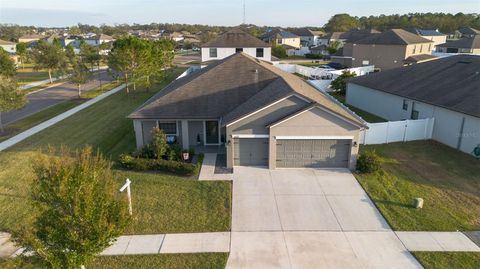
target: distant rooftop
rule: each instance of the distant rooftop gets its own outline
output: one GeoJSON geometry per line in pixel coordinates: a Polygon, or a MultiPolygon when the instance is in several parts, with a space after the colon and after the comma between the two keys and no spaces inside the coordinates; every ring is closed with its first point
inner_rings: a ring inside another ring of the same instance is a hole
{"type": "Polygon", "coordinates": [[[239,29],[233,29],[221,35],[215,39],[206,43],[201,46],[209,49],[209,47],[216,48],[231,48],[240,47],[245,48],[249,47],[256,48],[265,48],[270,47],[270,45],[262,41],[239,29]]]}
{"type": "Polygon", "coordinates": [[[406,28],[405,30],[412,33],[422,36],[443,36],[446,35],[442,33],[435,29],[429,29],[411,28],[406,28]]]}
{"type": "Polygon", "coordinates": [[[458,40],[453,41],[449,41],[445,43],[437,45],[437,47],[457,48],[476,49],[480,49],[480,35],[475,35],[472,37],[468,37],[462,38],[458,40]]]}
{"type": "Polygon", "coordinates": [[[434,42],[430,40],[409,32],[402,29],[392,29],[385,32],[371,35],[365,38],[359,40],[354,43],[361,44],[368,44],[389,45],[405,45],[421,43],[429,43],[434,42]]]}

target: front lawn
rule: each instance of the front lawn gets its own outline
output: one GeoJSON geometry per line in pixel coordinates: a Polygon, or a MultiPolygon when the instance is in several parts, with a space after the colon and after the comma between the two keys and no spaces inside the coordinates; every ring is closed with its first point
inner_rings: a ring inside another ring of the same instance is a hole
{"type": "MultiPolygon", "coordinates": [[[[63,144],[71,148],[78,148],[88,144],[98,149],[106,156],[114,160],[122,153],[135,150],[135,139],[132,121],[126,118],[130,113],[168,83],[182,73],[185,69],[176,69],[169,76],[167,81],[149,91],[139,90],[128,95],[123,91],[111,96],[18,144],[0,154],[0,231],[16,231],[22,225],[29,225],[35,217],[29,198],[29,186],[33,178],[32,163],[39,150],[49,145],[59,146],[63,144]]],[[[213,231],[228,231],[230,226],[231,186],[230,182],[215,182],[207,183],[160,173],[136,173],[117,170],[119,189],[127,176],[133,180],[132,187],[134,221],[126,232],[131,233],[198,232],[213,231]]]]}
{"type": "Polygon", "coordinates": [[[480,161],[466,154],[434,141],[416,141],[414,142],[364,146],[361,150],[375,150],[382,158],[382,171],[369,174],[355,174],[356,177],[394,230],[407,231],[433,231],[480,230],[480,178],[479,173],[480,161]],[[411,207],[413,200],[416,196],[425,199],[424,209],[415,209],[411,207]]]}
{"type": "MultiPolygon", "coordinates": [[[[171,254],[149,255],[108,256],[97,257],[94,262],[86,266],[86,268],[95,269],[129,269],[133,268],[137,269],[150,269],[152,268],[159,269],[216,269],[225,268],[228,257],[228,253],[198,253],[194,254],[171,254]]],[[[41,269],[41,263],[33,258],[27,258],[21,259],[17,258],[6,261],[0,261],[0,267],[7,269],[41,269]]]]}
{"type": "Polygon", "coordinates": [[[480,268],[480,253],[476,252],[413,252],[414,255],[425,268],[430,269],[476,269],[480,268]]]}

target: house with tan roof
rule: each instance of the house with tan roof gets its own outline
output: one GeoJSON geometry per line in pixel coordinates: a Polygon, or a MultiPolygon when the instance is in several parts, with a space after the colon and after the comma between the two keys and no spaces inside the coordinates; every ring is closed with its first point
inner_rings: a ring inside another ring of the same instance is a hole
{"type": "Polygon", "coordinates": [[[160,127],[169,137],[168,141],[174,141],[185,149],[192,147],[201,152],[214,152],[226,154],[227,167],[244,166],[267,166],[271,169],[296,167],[333,168],[355,168],[360,132],[367,126],[363,120],[327,95],[317,90],[297,76],[280,70],[269,63],[255,58],[245,53],[236,53],[175,81],[155,95],[131,114],[129,116],[133,121],[138,149],[151,142],[152,137],[151,132],[154,127],[160,127]]]}

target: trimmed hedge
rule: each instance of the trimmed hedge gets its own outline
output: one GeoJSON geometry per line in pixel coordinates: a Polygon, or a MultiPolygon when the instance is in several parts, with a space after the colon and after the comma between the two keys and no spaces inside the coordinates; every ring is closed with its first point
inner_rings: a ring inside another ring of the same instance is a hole
{"type": "MultiPolygon", "coordinates": [[[[122,154],[119,159],[120,164],[127,169],[139,171],[159,171],[172,173],[185,176],[190,176],[195,174],[200,170],[201,162],[195,164],[169,160],[159,159],[154,159],[138,158],[134,157],[129,154],[122,154]]],[[[199,160],[202,160],[201,156],[199,156],[199,160]]]]}

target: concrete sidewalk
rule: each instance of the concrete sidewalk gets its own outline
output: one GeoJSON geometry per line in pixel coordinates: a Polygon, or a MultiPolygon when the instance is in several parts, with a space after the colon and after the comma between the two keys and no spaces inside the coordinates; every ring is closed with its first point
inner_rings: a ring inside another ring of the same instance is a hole
{"type": "Polygon", "coordinates": [[[461,232],[395,232],[400,240],[409,251],[441,251],[445,252],[449,251],[462,252],[480,252],[480,247],[478,246],[471,240],[461,232]]]}
{"type": "Polygon", "coordinates": [[[205,153],[199,176],[199,180],[203,181],[204,180],[232,180],[234,175],[230,174],[215,174],[215,169],[217,154],[215,153],[205,153]]]}
{"type": "Polygon", "coordinates": [[[67,118],[88,107],[116,93],[122,90],[126,86],[123,84],[118,87],[92,99],[73,108],[44,122],[29,129],[5,141],[0,143],[0,152],[20,142],[41,131],[67,118]]]}
{"type": "MultiPolygon", "coordinates": [[[[173,234],[134,235],[121,236],[108,248],[103,251],[100,255],[104,256],[125,255],[167,254],[168,253],[226,253],[230,252],[230,232],[215,232],[213,233],[195,233],[173,234]]],[[[0,233],[0,258],[14,257],[23,253],[23,249],[15,246],[10,240],[10,235],[6,233],[0,233]]]]}

